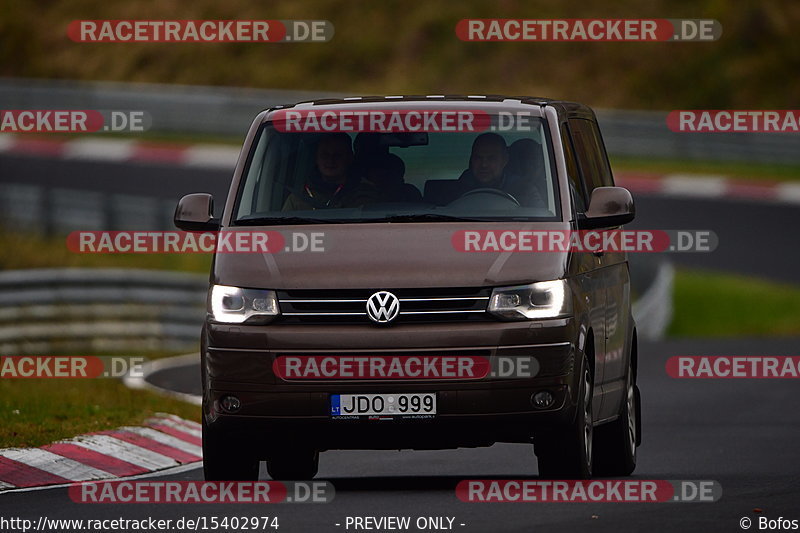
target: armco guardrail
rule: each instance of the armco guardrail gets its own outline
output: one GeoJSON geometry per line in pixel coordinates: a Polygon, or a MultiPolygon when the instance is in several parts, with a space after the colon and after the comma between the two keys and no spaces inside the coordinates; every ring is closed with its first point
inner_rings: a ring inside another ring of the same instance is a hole
{"type": "MultiPolygon", "coordinates": [[[[288,90],[271,90],[150,84],[98,83],[0,78],[0,100],[6,109],[48,109],[61,108],[136,110],[146,111],[151,115],[153,131],[225,136],[241,138],[258,112],[271,106],[318,98],[348,96],[335,93],[288,90]]],[[[675,133],[666,128],[666,112],[599,110],[598,116],[608,150],[612,155],[782,163],[800,163],[800,134],[786,133],[760,134],[736,133],[675,133]]]]}
{"type": "Polygon", "coordinates": [[[87,352],[100,353],[140,351],[180,351],[196,349],[199,344],[200,327],[205,313],[205,298],[208,282],[207,275],[131,269],[93,269],[65,268],[0,271],[0,355],[15,355],[87,352]]]}
{"type": "Polygon", "coordinates": [[[649,269],[654,270],[650,277],[649,282],[643,293],[632,303],[632,312],[636,321],[639,338],[643,340],[658,340],[664,337],[665,333],[671,322],[673,313],[674,267],[666,261],[649,264],[649,269]]]}
{"type": "MultiPolygon", "coordinates": [[[[0,355],[70,353],[96,353],[194,350],[198,347],[208,281],[207,275],[134,269],[93,269],[65,268],[0,271],[0,355]]],[[[649,275],[642,279],[655,280],[648,286],[635,291],[642,296],[634,305],[634,314],[642,339],[656,339],[662,336],[671,316],[672,271],[660,271],[655,275],[649,275]]]]}
{"type": "Polygon", "coordinates": [[[0,101],[5,109],[87,109],[147,111],[152,116],[152,131],[206,134],[243,138],[254,117],[261,111],[272,106],[339,95],[331,93],[305,91],[273,90],[175,85],[98,82],[94,83],[7,78],[0,78],[0,101]]]}
{"type": "Polygon", "coordinates": [[[88,190],[23,183],[4,183],[0,178],[0,226],[7,229],[22,228],[50,235],[60,235],[69,231],[113,230],[142,231],[174,230],[173,217],[178,198],[168,199],[152,196],[120,194],[109,191],[88,190]]]}

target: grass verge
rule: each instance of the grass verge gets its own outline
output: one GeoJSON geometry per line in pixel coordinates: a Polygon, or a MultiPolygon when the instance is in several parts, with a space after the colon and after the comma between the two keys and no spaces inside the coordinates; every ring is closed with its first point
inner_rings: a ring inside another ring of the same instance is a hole
{"type": "Polygon", "coordinates": [[[692,270],[678,270],[675,277],[674,312],[668,335],[680,337],[737,337],[800,336],[800,287],[744,276],[692,270]]]}
{"type": "MultiPolygon", "coordinates": [[[[24,447],[39,446],[61,439],[89,432],[111,429],[124,425],[137,425],[156,412],[169,412],[188,419],[199,421],[199,408],[177,400],[164,397],[147,391],[131,390],[115,379],[6,379],[0,380],[0,447],[24,447]]],[[[70,252],[63,237],[46,237],[0,230],[0,248],[14,252],[0,254],[0,270],[31,268],[77,267],[110,267],[155,269],[209,273],[211,254],[78,254],[70,252]]],[[[129,353],[152,359],[176,354],[154,353],[129,353]]]]}
{"type": "Polygon", "coordinates": [[[690,175],[694,174],[719,175],[746,181],[800,181],[800,166],[769,163],[754,163],[722,161],[686,160],[630,157],[626,156],[612,156],[611,161],[614,172],[636,172],[666,174],[677,173],[690,175]]]}
{"type": "Polygon", "coordinates": [[[125,425],[137,425],[156,412],[169,412],[190,420],[199,421],[200,408],[180,401],[160,396],[150,392],[129,389],[116,379],[1,379],[0,383],[0,418],[3,422],[0,426],[0,447],[35,447],[81,434],[110,429],[125,425]]]}
{"type": "Polygon", "coordinates": [[[0,270],[43,268],[81,267],[90,268],[132,268],[155,269],[194,272],[206,274],[209,272],[212,258],[211,254],[198,253],[149,254],[76,253],[69,250],[66,245],[66,237],[45,237],[30,233],[15,233],[9,230],[0,230],[0,250],[13,250],[13,253],[0,253],[0,270]]]}

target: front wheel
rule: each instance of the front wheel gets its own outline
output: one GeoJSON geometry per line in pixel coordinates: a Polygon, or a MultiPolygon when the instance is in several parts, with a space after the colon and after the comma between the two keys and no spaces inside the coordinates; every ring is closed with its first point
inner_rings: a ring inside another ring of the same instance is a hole
{"type": "Polygon", "coordinates": [[[593,434],[592,400],[593,396],[593,377],[589,364],[588,358],[584,357],[579,391],[578,396],[579,400],[574,422],[567,428],[554,430],[535,437],[534,444],[538,462],[539,476],[543,478],[556,479],[590,479],[592,474],[593,434]]]}
{"type": "Polygon", "coordinates": [[[609,477],[622,476],[629,476],[634,470],[636,466],[636,448],[640,441],[640,409],[641,401],[632,366],[629,366],[626,382],[625,396],[619,416],[615,421],[596,428],[594,439],[595,443],[594,468],[596,474],[609,477]]]}
{"type": "Polygon", "coordinates": [[[203,466],[205,481],[258,481],[260,461],[251,454],[240,449],[236,441],[227,437],[217,429],[209,427],[202,415],[202,434],[203,466]]]}

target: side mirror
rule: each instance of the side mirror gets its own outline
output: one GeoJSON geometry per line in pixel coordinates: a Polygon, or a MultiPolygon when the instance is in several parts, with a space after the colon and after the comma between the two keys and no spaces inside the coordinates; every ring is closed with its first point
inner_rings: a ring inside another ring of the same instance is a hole
{"type": "Polygon", "coordinates": [[[635,209],[632,195],[627,189],[620,187],[597,187],[592,192],[588,209],[584,215],[579,217],[578,222],[579,229],[591,229],[615,227],[631,222],[635,216],[635,209]]]}
{"type": "Polygon", "coordinates": [[[182,230],[189,231],[217,231],[220,227],[220,220],[213,218],[213,195],[206,193],[195,193],[184,196],[180,200],[176,208],[174,216],[174,222],[175,226],[182,230]]]}

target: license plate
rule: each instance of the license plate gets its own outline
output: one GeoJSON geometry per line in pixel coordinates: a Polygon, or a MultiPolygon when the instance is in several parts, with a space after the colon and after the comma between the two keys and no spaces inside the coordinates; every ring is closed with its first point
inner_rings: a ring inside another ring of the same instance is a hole
{"type": "Polygon", "coordinates": [[[388,394],[331,394],[331,416],[336,417],[365,416],[384,416],[388,417],[399,416],[436,415],[436,393],[390,393],[388,394]]]}

